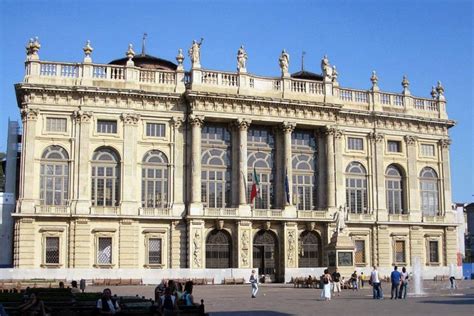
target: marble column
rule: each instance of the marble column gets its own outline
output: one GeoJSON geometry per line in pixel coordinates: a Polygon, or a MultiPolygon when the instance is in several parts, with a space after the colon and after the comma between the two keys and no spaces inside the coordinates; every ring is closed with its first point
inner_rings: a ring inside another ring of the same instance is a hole
{"type": "Polygon", "coordinates": [[[73,205],[74,213],[79,214],[89,214],[89,208],[91,204],[90,174],[89,169],[89,161],[92,157],[90,155],[90,147],[89,149],[91,134],[92,112],[88,112],[80,110],[73,113],[76,121],[75,149],[74,170],[76,175],[75,180],[75,187],[78,190],[74,192],[74,201],[73,205]]]}
{"type": "Polygon", "coordinates": [[[244,119],[238,119],[236,123],[239,131],[239,173],[238,177],[239,181],[239,215],[250,215],[250,206],[247,202],[247,179],[248,171],[247,160],[248,156],[247,143],[247,139],[248,129],[250,125],[251,121],[244,119]]]}
{"type": "MultiPolygon", "coordinates": [[[[285,186],[284,188],[282,197],[283,199],[282,204],[284,207],[286,213],[294,211],[294,217],[296,216],[296,208],[292,204],[293,191],[292,180],[293,180],[292,175],[292,134],[297,124],[290,122],[285,122],[282,124],[282,128],[284,135],[284,149],[283,178],[284,184],[287,177],[288,183],[288,193],[289,201],[288,201],[285,186]]],[[[289,214],[284,214],[287,216],[293,217],[289,214]]]]}
{"type": "Polygon", "coordinates": [[[23,126],[23,132],[21,168],[21,182],[19,195],[20,211],[22,213],[34,213],[35,203],[34,189],[39,187],[39,173],[35,175],[35,149],[36,127],[39,114],[39,110],[26,107],[21,110],[23,126]],[[37,179],[38,185],[35,184],[34,179],[37,179]]]}
{"type": "Polygon", "coordinates": [[[191,167],[191,176],[192,180],[191,185],[191,215],[198,215],[202,212],[201,189],[201,131],[204,124],[204,117],[191,114],[189,117],[189,121],[191,125],[192,129],[191,167]]]}
{"type": "Polygon", "coordinates": [[[137,183],[138,180],[137,175],[137,159],[136,155],[137,151],[137,126],[140,119],[140,115],[133,113],[125,113],[120,116],[123,122],[123,136],[124,140],[123,159],[123,175],[121,183],[122,191],[123,192],[121,202],[121,214],[128,215],[138,215],[138,208],[140,207],[139,198],[137,187],[132,185],[130,187],[129,183],[137,183]]]}

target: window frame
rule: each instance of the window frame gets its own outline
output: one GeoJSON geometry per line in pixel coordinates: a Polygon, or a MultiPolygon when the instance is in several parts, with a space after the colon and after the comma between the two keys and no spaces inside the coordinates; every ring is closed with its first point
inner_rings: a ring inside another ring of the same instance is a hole
{"type": "Polygon", "coordinates": [[[441,236],[433,235],[427,235],[426,240],[426,265],[429,266],[438,266],[442,265],[442,247],[441,236]],[[432,261],[431,243],[436,243],[436,251],[437,261],[432,261]]]}
{"type": "Polygon", "coordinates": [[[40,205],[47,206],[68,206],[70,197],[70,163],[68,151],[64,147],[57,145],[51,145],[44,149],[41,157],[40,164],[39,191],[39,195],[40,205]],[[49,158],[48,155],[52,154],[56,153],[62,156],[62,158],[49,158]],[[56,203],[56,194],[60,193],[60,199],[59,203],[56,203]],[[52,193],[52,204],[48,200],[48,195],[52,193]],[[51,179],[51,188],[48,190],[48,183],[51,179]],[[61,186],[61,188],[58,192],[57,187],[58,182],[61,186]],[[49,175],[47,169],[50,169],[53,173],[49,175]],[[57,174],[59,167],[62,174],[57,174]]]}
{"type": "Polygon", "coordinates": [[[91,163],[91,203],[92,207],[99,207],[108,208],[119,207],[122,198],[121,191],[122,172],[121,171],[121,161],[118,153],[113,147],[98,147],[93,153],[91,163]],[[114,156],[115,160],[95,160],[94,156],[101,150],[114,156]],[[111,205],[107,204],[106,192],[107,184],[107,180],[112,180],[111,195],[111,205]],[[99,182],[103,182],[103,191],[101,200],[103,200],[103,205],[98,205],[99,197],[99,190],[100,186],[99,182]],[[112,176],[107,176],[107,172],[108,168],[112,168],[112,176]],[[103,176],[99,176],[99,168],[104,168],[103,176]]]}
{"type": "Polygon", "coordinates": [[[115,266],[116,258],[117,257],[116,253],[118,253],[116,248],[115,247],[115,234],[111,232],[102,232],[100,233],[96,233],[95,236],[95,244],[94,251],[95,249],[94,260],[94,267],[99,268],[110,268],[115,266]],[[110,249],[111,249],[110,259],[110,263],[100,263],[99,260],[99,253],[100,239],[110,239],[111,241],[110,249]]]}
{"type": "Polygon", "coordinates": [[[406,193],[406,188],[405,181],[402,170],[399,166],[392,164],[386,167],[385,176],[385,182],[386,202],[386,206],[387,210],[390,215],[406,215],[407,213],[406,201],[405,197],[406,193]],[[390,169],[394,169],[398,174],[398,176],[388,174],[390,169]],[[395,199],[398,198],[399,209],[390,209],[397,204],[395,199]],[[394,188],[392,184],[398,184],[399,188],[394,188]],[[390,203],[390,197],[392,198],[393,203],[390,203]],[[390,184],[392,185],[392,188],[389,188],[390,184]]]}
{"type": "Polygon", "coordinates": [[[145,121],[145,123],[143,127],[144,130],[143,131],[144,138],[149,139],[166,139],[168,135],[168,125],[166,122],[160,121],[145,121]],[[163,135],[148,135],[149,127],[149,125],[162,125],[163,127],[163,135]]]}
{"type": "Polygon", "coordinates": [[[357,266],[366,266],[367,264],[367,258],[366,249],[367,249],[366,245],[367,243],[365,239],[360,238],[356,238],[355,240],[354,238],[354,265],[357,266]],[[357,247],[357,243],[363,243],[363,246],[361,252],[363,257],[361,262],[357,262],[357,252],[358,254],[357,247]]]}
{"type": "Polygon", "coordinates": [[[351,136],[347,136],[347,140],[346,147],[348,151],[364,152],[365,150],[364,138],[363,137],[351,136]],[[358,144],[357,143],[356,140],[359,141],[360,141],[361,148],[350,148],[352,147],[351,144],[354,145],[358,144]]]}
{"type": "Polygon", "coordinates": [[[420,209],[423,217],[428,216],[441,216],[440,197],[440,182],[438,172],[433,168],[429,166],[425,166],[420,171],[418,180],[420,199],[420,209]],[[430,185],[434,185],[435,190],[422,189],[422,188],[430,185]],[[427,177],[423,175],[429,171],[433,173],[434,177],[427,177]],[[432,199],[433,197],[434,204],[425,204],[424,201],[432,199]],[[433,210],[430,208],[433,207],[433,210]]]}
{"type": "Polygon", "coordinates": [[[420,146],[420,156],[426,158],[436,158],[436,145],[431,143],[421,143],[420,146]],[[423,148],[429,147],[428,146],[433,149],[432,155],[427,155],[423,148]]]}
{"type": "Polygon", "coordinates": [[[151,269],[163,269],[167,267],[168,258],[166,257],[167,251],[168,230],[163,228],[154,229],[146,229],[141,232],[145,235],[143,240],[145,253],[141,257],[144,262],[143,267],[151,269]],[[149,258],[149,239],[161,239],[161,263],[150,263],[149,258]]]}
{"type": "Polygon", "coordinates": [[[392,242],[393,256],[393,265],[397,265],[398,266],[403,265],[407,265],[408,260],[407,259],[407,242],[406,238],[395,237],[392,242]],[[397,256],[397,243],[403,243],[403,261],[398,261],[397,256]]]}
{"type": "Polygon", "coordinates": [[[51,134],[64,135],[68,135],[69,133],[69,126],[70,126],[68,117],[62,116],[47,115],[44,120],[44,124],[43,128],[44,134],[51,134]],[[50,120],[63,120],[65,123],[65,130],[61,131],[51,130],[48,128],[49,126],[48,122],[50,122],[50,120]]]}
{"type": "Polygon", "coordinates": [[[345,170],[345,184],[346,204],[350,214],[369,214],[369,199],[368,194],[369,191],[367,170],[363,164],[357,161],[351,161],[347,166],[345,170]],[[356,167],[360,167],[361,173],[353,172],[352,173],[351,169],[356,167]],[[359,212],[359,201],[360,199],[360,206],[361,210],[359,212]],[[359,180],[361,185],[362,186],[358,186],[359,180]],[[355,205],[355,209],[352,208],[353,204],[355,205]],[[356,184],[353,186],[350,184],[352,183],[356,184]]]}
{"type": "Polygon", "coordinates": [[[391,154],[401,154],[403,153],[402,142],[401,140],[392,139],[388,139],[386,143],[387,152],[391,154]],[[393,144],[397,144],[397,151],[392,151],[390,145],[393,144]]]}
{"type": "MultiPolygon", "coordinates": [[[[42,256],[41,267],[48,268],[59,268],[63,266],[65,252],[63,250],[63,228],[58,229],[53,231],[47,230],[43,231],[42,236],[42,256]],[[47,263],[47,238],[58,238],[58,263],[47,263]]],[[[40,228],[40,233],[42,230],[40,228]]]]}
{"type": "Polygon", "coordinates": [[[170,182],[170,164],[167,156],[163,151],[157,150],[150,150],[145,153],[142,160],[141,171],[141,207],[145,209],[159,209],[161,210],[168,209],[171,201],[170,196],[171,191],[170,182]],[[166,198],[161,198],[159,203],[157,203],[156,196],[157,192],[156,187],[158,183],[161,187],[160,194],[166,198]],[[159,162],[150,162],[147,160],[154,157],[152,156],[158,156],[163,161],[159,162]],[[153,197],[153,205],[148,205],[148,197],[151,189],[153,197]],[[149,171],[152,170],[154,177],[149,177],[149,171]],[[161,177],[155,176],[159,173],[156,171],[160,171],[161,177]],[[151,183],[152,188],[148,187],[151,183]]]}
{"type": "Polygon", "coordinates": [[[104,135],[118,135],[119,133],[118,120],[114,119],[104,118],[97,118],[96,123],[95,130],[97,134],[104,135]],[[102,123],[106,123],[106,122],[115,124],[115,131],[111,132],[103,131],[99,130],[99,124],[102,123]]]}

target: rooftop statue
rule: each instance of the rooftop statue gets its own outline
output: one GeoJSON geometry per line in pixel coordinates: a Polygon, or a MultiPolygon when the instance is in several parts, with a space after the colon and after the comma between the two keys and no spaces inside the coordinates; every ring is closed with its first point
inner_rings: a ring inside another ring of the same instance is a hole
{"type": "Polygon", "coordinates": [[[244,45],[241,45],[237,53],[237,68],[239,72],[246,72],[246,62],[248,58],[248,56],[243,46],[244,45]]]}
{"type": "Polygon", "coordinates": [[[323,76],[325,81],[332,81],[333,73],[333,69],[330,64],[328,58],[326,54],[321,61],[321,68],[323,76]]]}
{"type": "Polygon", "coordinates": [[[279,63],[282,73],[283,76],[287,76],[288,75],[289,61],[289,55],[284,48],[279,59],[279,63]]]}
{"type": "Polygon", "coordinates": [[[195,40],[193,40],[193,43],[191,47],[188,52],[188,54],[192,63],[193,67],[199,67],[200,65],[200,46],[202,45],[203,39],[202,37],[199,43],[195,40]]]}

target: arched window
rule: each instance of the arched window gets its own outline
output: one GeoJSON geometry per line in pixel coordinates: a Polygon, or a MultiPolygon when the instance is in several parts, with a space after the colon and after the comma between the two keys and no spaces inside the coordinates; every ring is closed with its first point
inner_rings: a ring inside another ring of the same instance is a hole
{"type": "Polygon", "coordinates": [[[438,215],[439,211],[439,206],[438,183],[438,177],[435,171],[432,168],[426,167],[420,172],[420,181],[421,203],[421,208],[423,215],[428,216],[433,216],[438,215]]]}
{"type": "Polygon", "coordinates": [[[293,181],[293,195],[296,199],[295,203],[298,210],[313,210],[316,206],[316,168],[315,164],[316,150],[316,143],[313,132],[297,130],[292,133],[292,149],[293,153],[292,157],[293,181]]]}
{"type": "Polygon", "coordinates": [[[206,268],[219,268],[223,269],[227,268],[231,268],[231,250],[232,248],[231,239],[228,233],[223,230],[219,230],[215,229],[209,233],[206,243],[206,268]]]}
{"type": "Polygon", "coordinates": [[[271,129],[263,127],[251,127],[248,131],[248,155],[247,164],[248,168],[247,181],[248,186],[247,191],[247,197],[249,205],[250,203],[252,185],[254,184],[254,171],[256,172],[259,184],[257,197],[253,200],[255,209],[270,209],[276,207],[275,203],[274,190],[275,183],[274,182],[275,172],[274,167],[274,159],[275,141],[273,132],[271,129]]]}
{"type": "Polygon", "coordinates": [[[322,260],[321,251],[321,238],[314,232],[310,231],[306,231],[301,234],[300,238],[299,265],[300,268],[309,267],[317,267],[321,266],[321,258],[322,260]]]}
{"type": "Polygon", "coordinates": [[[402,174],[400,170],[397,166],[389,165],[386,171],[386,184],[387,204],[387,208],[390,214],[402,214],[406,213],[404,205],[404,188],[403,183],[402,174]]]}
{"type": "Polygon", "coordinates": [[[95,151],[92,158],[92,181],[91,190],[92,206],[118,206],[120,199],[120,161],[118,155],[112,148],[102,147],[95,151]]]}
{"type": "Polygon", "coordinates": [[[253,267],[257,269],[259,275],[263,274],[267,275],[274,276],[278,274],[279,253],[278,249],[279,245],[276,235],[270,230],[261,230],[254,236],[253,249],[253,267]]]}
{"type": "Polygon", "coordinates": [[[69,157],[65,149],[59,146],[53,145],[46,148],[42,155],[40,171],[40,200],[42,205],[67,205],[68,199],[69,172],[68,161],[69,157]]]}
{"type": "Polygon", "coordinates": [[[168,207],[168,160],[166,156],[163,152],[157,150],[153,150],[146,153],[143,159],[142,172],[142,207],[147,208],[159,208],[163,209],[168,207]]]}
{"type": "Polygon", "coordinates": [[[359,214],[364,213],[368,213],[367,200],[367,175],[366,170],[363,165],[357,162],[351,162],[346,169],[346,200],[347,206],[350,212],[359,214]]]}

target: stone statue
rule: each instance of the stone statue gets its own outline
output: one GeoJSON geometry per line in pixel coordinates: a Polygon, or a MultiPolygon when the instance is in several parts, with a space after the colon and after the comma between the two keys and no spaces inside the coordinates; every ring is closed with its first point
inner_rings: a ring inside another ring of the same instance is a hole
{"type": "Polygon", "coordinates": [[[288,235],[288,262],[291,266],[293,263],[294,257],[295,241],[294,232],[292,231],[290,231],[288,235]]]}
{"type": "Polygon", "coordinates": [[[244,233],[243,231],[242,238],[242,249],[244,250],[248,249],[249,245],[249,240],[248,233],[246,230],[244,233]]]}
{"type": "Polygon", "coordinates": [[[279,63],[282,73],[283,77],[284,76],[288,74],[289,62],[289,55],[284,48],[279,59],[279,63]]]}
{"type": "Polygon", "coordinates": [[[191,47],[188,52],[188,54],[193,65],[193,66],[197,66],[200,65],[200,46],[202,45],[203,39],[202,37],[199,43],[195,40],[193,40],[193,43],[191,47]]]}
{"type": "Polygon", "coordinates": [[[246,70],[246,62],[248,58],[248,56],[243,46],[244,45],[241,45],[237,53],[237,69],[241,72],[245,72],[246,70]]]}
{"type": "Polygon", "coordinates": [[[333,73],[333,69],[330,64],[328,58],[326,54],[321,61],[321,69],[325,80],[332,81],[333,73]]]}
{"type": "Polygon", "coordinates": [[[336,228],[335,233],[337,234],[342,233],[346,226],[345,223],[345,207],[341,206],[340,206],[338,210],[334,213],[333,218],[333,219],[336,223],[336,228]]]}
{"type": "Polygon", "coordinates": [[[199,231],[196,231],[193,239],[194,249],[193,255],[194,257],[194,262],[197,267],[199,267],[201,266],[200,257],[200,250],[201,246],[200,242],[200,235],[199,231]]]}

